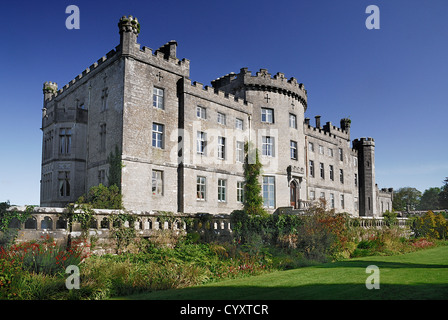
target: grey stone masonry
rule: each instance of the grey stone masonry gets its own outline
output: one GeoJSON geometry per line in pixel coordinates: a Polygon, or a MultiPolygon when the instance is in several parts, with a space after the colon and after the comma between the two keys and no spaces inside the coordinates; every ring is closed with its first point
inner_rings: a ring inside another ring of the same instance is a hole
{"type": "Polygon", "coordinates": [[[178,212],[185,214],[208,213],[215,214],[228,214],[243,207],[244,195],[244,144],[250,141],[258,148],[264,172],[260,178],[264,205],[271,213],[280,208],[305,209],[321,198],[326,200],[328,208],[358,216],[379,216],[389,208],[392,195],[388,189],[379,190],[375,182],[374,143],[372,138],[354,140],[351,146],[350,129],[351,121],[346,118],[341,119],[339,128],[330,122],[321,123],[321,116],[315,116],[314,126],[305,115],[309,108],[306,87],[294,77],[287,78],[281,71],[271,75],[265,68],[253,73],[244,67],[212,81],[209,87],[190,79],[190,60],[177,58],[178,42],[172,39],[155,51],[136,42],[141,31],[140,21],[132,16],[124,16],[118,21],[119,44],[62,88],[53,82],[45,82],[43,88],[41,206],[60,207],[74,201],[91,187],[100,184],[109,185],[110,155],[118,150],[122,163],[120,187],[125,208],[129,210],[178,212]]]}

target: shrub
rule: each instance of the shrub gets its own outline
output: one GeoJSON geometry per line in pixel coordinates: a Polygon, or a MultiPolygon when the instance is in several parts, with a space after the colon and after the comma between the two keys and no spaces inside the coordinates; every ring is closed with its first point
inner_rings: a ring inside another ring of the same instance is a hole
{"type": "Polygon", "coordinates": [[[436,214],[432,211],[427,211],[424,215],[420,217],[415,219],[412,226],[413,231],[416,238],[421,237],[427,237],[433,239],[446,239],[448,235],[448,225],[447,221],[442,214],[436,214]]]}

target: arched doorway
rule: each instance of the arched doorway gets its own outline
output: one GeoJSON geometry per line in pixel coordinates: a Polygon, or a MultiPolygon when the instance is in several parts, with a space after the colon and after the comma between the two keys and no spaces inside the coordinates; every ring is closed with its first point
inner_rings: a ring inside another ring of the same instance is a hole
{"type": "Polygon", "coordinates": [[[290,183],[290,205],[295,209],[297,209],[299,206],[299,187],[298,183],[294,180],[293,179],[290,183]]]}

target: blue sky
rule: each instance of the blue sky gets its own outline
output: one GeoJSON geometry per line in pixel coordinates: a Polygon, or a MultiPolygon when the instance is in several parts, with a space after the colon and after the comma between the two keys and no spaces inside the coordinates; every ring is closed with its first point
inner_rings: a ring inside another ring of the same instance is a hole
{"type": "Polygon", "coordinates": [[[15,204],[39,204],[41,149],[42,134],[41,129],[42,87],[44,81],[55,81],[62,87],[119,43],[117,23],[121,15],[135,15],[141,23],[140,44],[156,49],[170,40],[178,40],[178,57],[191,60],[191,79],[208,85],[213,79],[247,66],[253,73],[264,67],[272,74],[283,72],[287,78],[296,77],[308,89],[308,104],[307,117],[322,116],[323,123],[330,121],[338,126],[340,118],[351,117],[351,138],[372,137],[376,140],[376,181],[380,187],[415,187],[421,191],[441,184],[448,175],[448,147],[447,136],[448,106],[448,2],[444,0],[349,0],[294,0],[166,1],[60,1],[7,1],[0,4],[3,28],[0,55],[1,66],[0,187],[0,202],[8,200],[15,204]],[[73,4],[80,8],[80,30],[69,30],[65,27],[66,7],[73,4]],[[365,27],[366,7],[372,4],[380,8],[380,30],[369,30],[365,27]]]}

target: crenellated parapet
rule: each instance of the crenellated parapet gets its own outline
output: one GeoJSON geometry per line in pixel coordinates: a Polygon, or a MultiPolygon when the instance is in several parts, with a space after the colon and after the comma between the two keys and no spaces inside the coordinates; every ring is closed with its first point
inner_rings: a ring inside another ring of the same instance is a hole
{"type": "Polygon", "coordinates": [[[375,145],[374,139],[370,137],[366,137],[362,138],[353,140],[353,144],[354,148],[357,148],[361,146],[370,146],[374,147],[375,145]]]}
{"type": "Polygon", "coordinates": [[[184,78],[184,92],[188,94],[196,96],[237,110],[247,113],[252,113],[253,104],[249,102],[234,95],[214,88],[209,86],[205,86],[201,83],[197,82],[191,82],[191,79],[184,78]]]}
{"type": "Polygon", "coordinates": [[[119,31],[120,33],[127,32],[131,32],[137,35],[140,33],[140,23],[139,23],[137,18],[130,15],[128,17],[124,16],[120,19],[118,23],[119,31]]]}
{"type": "Polygon", "coordinates": [[[307,92],[303,84],[298,82],[296,78],[292,77],[287,79],[283,73],[278,72],[273,76],[265,69],[261,69],[254,75],[246,68],[242,68],[239,74],[231,73],[212,81],[211,83],[214,88],[220,90],[235,94],[242,90],[255,90],[279,93],[295,98],[303,104],[306,111],[307,105],[307,92]]]}

